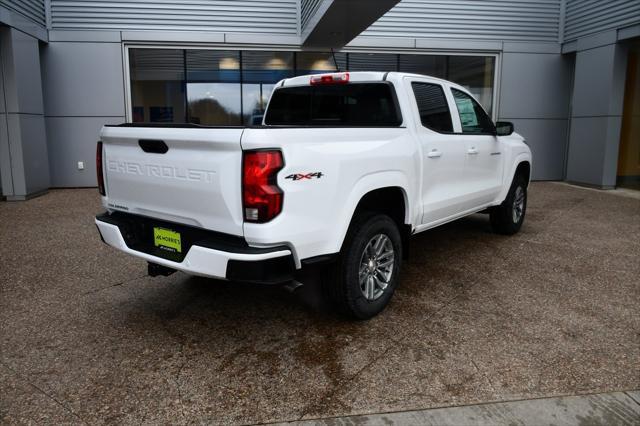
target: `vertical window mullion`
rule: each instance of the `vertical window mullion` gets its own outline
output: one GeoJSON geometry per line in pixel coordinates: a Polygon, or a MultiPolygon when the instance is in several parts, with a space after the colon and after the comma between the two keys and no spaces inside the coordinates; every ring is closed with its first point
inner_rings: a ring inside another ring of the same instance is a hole
{"type": "Polygon", "coordinates": [[[297,52],[293,52],[293,76],[297,76],[297,52]]]}
{"type": "Polygon", "coordinates": [[[244,126],[244,111],[243,92],[244,88],[243,87],[244,83],[243,72],[244,72],[243,65],[243,60],[242,51],[239,51],[239,58],[240,86],[240,126],[244,126]]]}
{"type": "Polygon", "coordinates": [[[450,55],[446,55],[445,58],[445,70],[444,68],[445,79],[450,81],[449,71],[450,65],[450,55]]]}
{"type": "Polygon", "coordinates": [[[259,91],[259,102],[260,110],[264,112],[265,106],[263,100],[263,85],[261,82],[259,85],[260,90],[259,91]]]}
{"type": "Polygon", "coordinates": [[[187,61],[186,55],[187,51],[186,49],[183,49],[183,79],[184,101],[184,109],[185,107],[184,119],[186,123],[190,123],[189,111],[188,96],[187,92],[188,84],[187,61]]]}

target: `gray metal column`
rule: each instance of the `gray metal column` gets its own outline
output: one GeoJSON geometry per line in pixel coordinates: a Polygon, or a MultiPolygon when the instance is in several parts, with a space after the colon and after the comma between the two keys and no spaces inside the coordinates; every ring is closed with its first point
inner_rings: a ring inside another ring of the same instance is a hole
{"type": "Polygon", "coordinates": [[[44,192],[49,188],[50,181],[44,117],[39,47],[38,40],[22,32],[9,27],[2,27],[0,31],[0,52],[2,79],[2,93],[0,117],[0,170],[2,174],[2,193],[10,200],[23,200],[44,192]]]}
{"type": "Polygon", "coordinates": [[[539,43],[505,42],[503,47],[499,102],[499,120],[514,122],[516,132],[524,136],[532,151],[533,157],[532,177],[537,180],[562,180],[564,176],[565,158],[566,153],[573,64],[572,58],[560,56],[560,45],[553,43],[539,43]]]}
{"type": "Polygon", "coordinates": [[[625,47],[617,43],[616,30],[578,40],[576,59],[570,135],[566,177],[567,181],[603,188],[615,188],[619,145],[622,117],[627,54],[625,47]]]}

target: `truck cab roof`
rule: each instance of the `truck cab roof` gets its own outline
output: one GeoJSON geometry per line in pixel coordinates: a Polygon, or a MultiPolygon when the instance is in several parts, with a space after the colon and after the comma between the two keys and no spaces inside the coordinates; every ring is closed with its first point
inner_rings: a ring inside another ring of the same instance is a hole
{"type": "Polygon", "coordinates": [[[313,85],[312,80],[326,76],[335,76],[348,75],[348,82],[365,82],[388,81],[399,81],[406,77],[412,77],[425,79],[443,84],[444,83],[448,84],[454,87],[461,87],[451,82],[446,80],[431,76],[413,73],[399,72],[391,71],[387,72],[371,71],[337,71],[331,72],[305,75],[284,79],[279,82],[275,87],[283,87],[302,86],[313,85]]]}

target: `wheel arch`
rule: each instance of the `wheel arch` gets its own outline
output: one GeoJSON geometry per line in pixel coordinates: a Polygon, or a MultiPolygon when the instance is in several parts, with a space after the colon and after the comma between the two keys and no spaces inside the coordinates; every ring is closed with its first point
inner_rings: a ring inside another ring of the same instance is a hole
{"type": "Polygon", "coordinates": [[[507,195],[510,187],[517,173],[526,173],[527,185],[528,185],[531,179],[531,155],[527,153],[521,153],[515,157],[514,161],[510,163],[513,165],[508,169],[508,173],[504,174],[503,188],[500,194],[497,198],[496,204],[499,204],[503,202],[507,195]]]}
{"type": "Polygon", "coordinates": [[[336,252],[341,251],[348,231],[356,216],[364,211],[378,212],[390,216],[397,225],[403,239],[403,253],[408,254],[408,239],[412,231],[412,211],[411,196],[407,189],[408,185],[403,174],[392,180],[378,176],[370,176],[368,184],[357,185],[350,198],[348,213],[342,227],[336,252]],[[371,178],[378,182],[374,184],[371,178]]]}
{"type": "Polygon", "coordinates": [[[406,192],[400,187],[394,185],[389,187],[384,187],[372,190],[362,196],[351,216],[351,222],[355,216],[364,211],[379,212],[387,215],[392,218],[399,227],[406,224],[408,220],[407,197],[406,192]]]}
{"type": "Polygon", "coordinates": [[[528,185],[531,179],[531,163],[530,161],[525,159],[525,160],[520,161],[516,166],[515,170],[513,174],[512,179],[517,175],[521,174],[525,177],[527,184],[528,185]]]}

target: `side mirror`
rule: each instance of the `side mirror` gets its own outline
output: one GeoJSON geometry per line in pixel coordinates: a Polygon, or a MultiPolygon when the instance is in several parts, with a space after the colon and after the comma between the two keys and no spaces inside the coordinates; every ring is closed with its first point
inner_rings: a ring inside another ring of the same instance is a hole
{"type": "Polygon", "coordinates": [[[513,123],[504,121],[500,121],[496,122],[496,135],[499,136],[506,136],[511,135],[514,131],[514,127],[513,123]]]}

